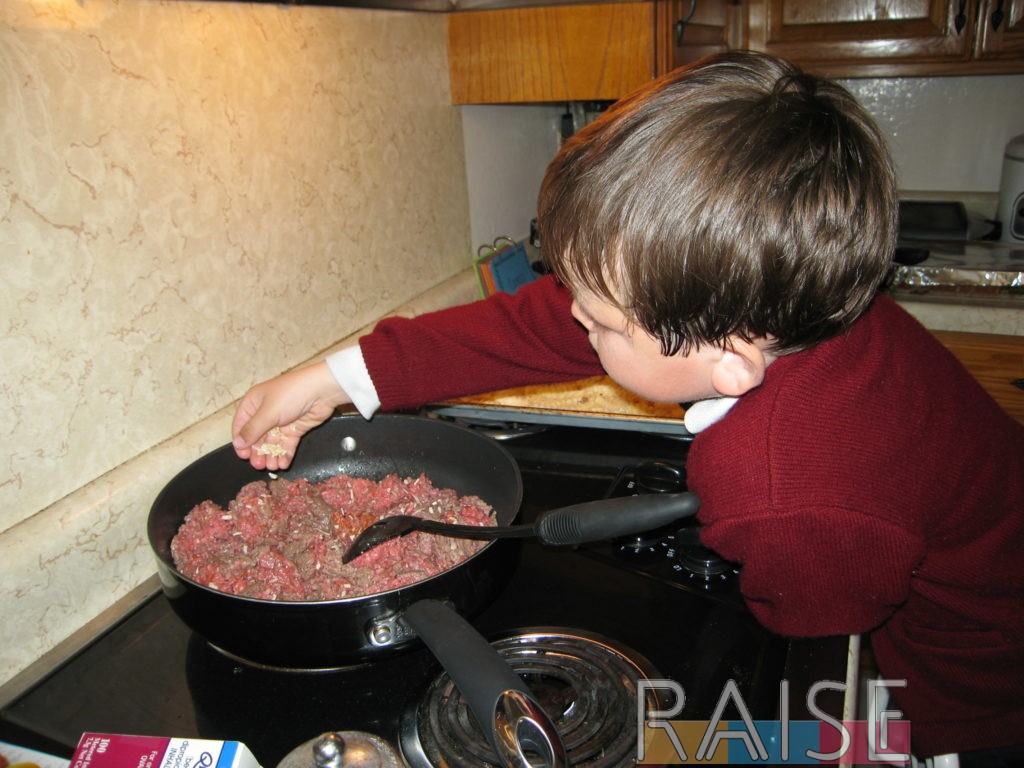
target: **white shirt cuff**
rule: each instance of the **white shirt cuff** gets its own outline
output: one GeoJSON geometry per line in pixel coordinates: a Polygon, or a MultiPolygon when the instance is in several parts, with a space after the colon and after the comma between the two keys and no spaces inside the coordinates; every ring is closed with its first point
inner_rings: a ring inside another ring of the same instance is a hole
{"type": "Polygon", "coordinates": [[[338,383],[351,400],[358,412],[366,419],[370,419],[379,408],[381,404],[375,387],[367,369],[360,347],[356,344],[327,356],[325,362],[338,383]]]}
{"type": "Polygon", "coordinates": [[[684,415],[684,425],[691,434],[697,434],[723,418],[734,405],[738,402],[738,398],[732,397],[720,397],[696,402],[688,407],[684,415]]]}

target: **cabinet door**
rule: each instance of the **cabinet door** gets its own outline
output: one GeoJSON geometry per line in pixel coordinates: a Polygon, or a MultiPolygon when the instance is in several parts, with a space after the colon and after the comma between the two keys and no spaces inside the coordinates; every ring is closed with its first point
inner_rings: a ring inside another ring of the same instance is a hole
{"type": "Polygon", "coordinates": [[[660,75],[705,56],[725,51],[738,45],[732,44],[731,36],[737,27],[738,5],[734,0],[655,0],[656,22],[656,73],[660,75]]]}
{"type": "Polygon", "coordinates": [[[746,44],[752,49],[770,52],[798,63],[809,70],[832,76],[855,74],[863,75],[914,74],[914,64],[966,62],[971,58],[977,0],[755,0],[747,0],[746,44]]]}
{"type": "Polygon", "coordinates": [[[449,14],[449,62],[453,104],[552,102],[615,100],[654,78],[654,3],[635,2],[500,9],[489,11],[463,11],[449,14]]]}
{"type": "Polygon", "coordinates": [[[982,7],[979,19],[979,44],[977,58],[989,61],[1024,61],[1024,0],[986,0],[982,7]]]}

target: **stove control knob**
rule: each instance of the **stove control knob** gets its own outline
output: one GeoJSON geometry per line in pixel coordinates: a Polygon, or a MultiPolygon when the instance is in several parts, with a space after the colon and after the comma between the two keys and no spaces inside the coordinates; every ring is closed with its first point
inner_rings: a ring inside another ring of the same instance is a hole
{"type": "Polygon", "coordinates": [[[699,528],[693,527],[680,529],[675,535],[675,558],[678,569],[691,580],[702,581],[709,587],[714,583],[728,581],[739,572],[737,566],[701,544],[699,538],[699,528]]]}
{"type": "Polygon", "coordinates": [[[677,492],[687,490],[686,483],[686,472],[684,467],[673,465],[659,461],[653,461],[637,465],[634,469],[634,481],[640,493],[654,493],[677,492]]]}
{"type": "Polygon", "coordinates": [[[645,564],[653,563],[665,557],[665,546],[664,537],[658,534],[651,535],[643,534],[638,534],[627,536],[619,537],[614,540],[614,549],[619,556],[636,563],[645,564]]]}
{"type": "MultiPolygon", "coordinates": [[[[624,488],[627,492],[637,495],[686,492],[686,473],[684,467],[657,461],[641,463],[633,467],[624,488]]],[[[650,564],[666,557],[666,539],[676,528],[679,523],[672,523],[654,530],[618,537],[613,540],[614,547],[617,554],[626,559],[641,564],[650,564]]]]}

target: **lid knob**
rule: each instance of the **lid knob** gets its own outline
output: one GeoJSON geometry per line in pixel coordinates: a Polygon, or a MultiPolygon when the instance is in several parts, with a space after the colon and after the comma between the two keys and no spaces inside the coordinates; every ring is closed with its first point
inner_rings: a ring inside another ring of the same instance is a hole
{"type": "Polygon", "coordinates": [[[344,756],[346,745],[344,738],[338,732],[329,732],[322,735],[314,741],[312,750],[316,768],[341,768],[344,764],[344,756]]]}

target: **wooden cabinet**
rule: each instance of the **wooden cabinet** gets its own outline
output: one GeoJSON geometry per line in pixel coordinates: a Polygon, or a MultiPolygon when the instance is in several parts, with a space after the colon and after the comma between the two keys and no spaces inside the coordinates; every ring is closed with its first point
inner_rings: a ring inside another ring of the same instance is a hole
{"type": "Polygon", "coordinates": [[[790,60],[814,72],[834,77],[855,76],[909,76],[1024,72],[1023,0],[743,0],[743,14],[736,40],[740,47],[769,52],[790,60]]]}
{"type": "Polygon", "coordinates": [[[1024,379],[1024,337],[1003,335],[945,331],[932,331],[942,344],[952,351],[990,394],[1012,416],[1024,424],[1024,390],[1014,382],[1024,379]]]}
{"type": "Polygon", "coordinates": [[[739,30],[740,4],[731,0],[655,0],[655,39],[656,73],[660,75],[705,56],[739,47],[735,34],[739,30]]]}
{"type": "Polygon", "coordinates": [[[648,2],[556,6],[457,12],[449,15],[449,61],[453,104],[590,101],[615,100],[654,77],[654,5],[648,2]]]}
{"type": "Polygon", "coordinates": [[[526,103],[615,100],[659,75],[706,55],[736,47],[771,52],[817,73],[835,77],[956,75],[1024,72],[1024,0],[646,0],[642,2],[618,2],[462,11],[449,14],[449,58],[453,104],[526,103]]]}
{"type": "Polygon", "coordinates": [[[997,63],[1011,63],[1006,71],[1024,71],[1024,0],[986,0],[983,4],[977,38],[978,42],[975,56],[979,61],[997,63]]]}
{"type": "Polygon", "coordinates": [[[696,0],[691,11],[691,0],[649,0],[645,2],[602,3],[587,5],[564,5],[456,12],[449,15],[449,61],[453,104],[614,101],[670,69],[709,53],[727,49],[728,25],[735,8],[731,0],[696,0]]]}

